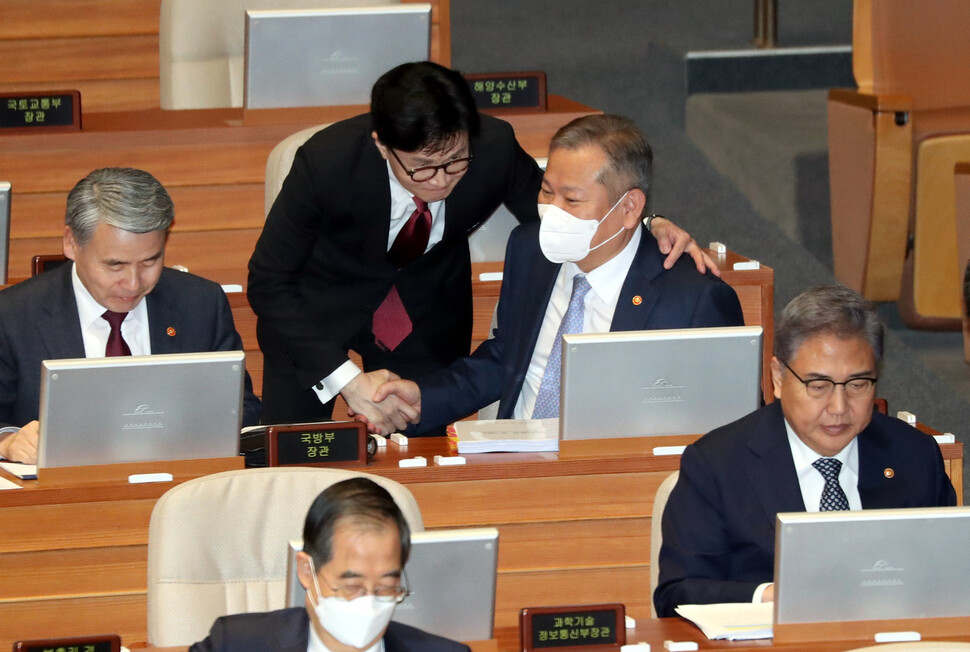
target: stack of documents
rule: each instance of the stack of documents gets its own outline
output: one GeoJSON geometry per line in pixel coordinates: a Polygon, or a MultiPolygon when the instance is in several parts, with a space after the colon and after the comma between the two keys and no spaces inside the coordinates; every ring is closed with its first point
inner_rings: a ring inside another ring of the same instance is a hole
{"type": "Polygon", "coordinates": [[[486,420],[457,422],[448,427],[449,438],[456,443],[458,454],[490,452],[525,452],[558,451],[559,439],[559,423],[557,418],[532,420],[486,420]]]}
{"type": "Polygon", "coordinates": [[[733,603],[694,605],[680,605],[674,610],[681,616],[691,621],[700,628],[709,639],[746,640],[772,638],[773,602],[765,603],[733,603]]]}

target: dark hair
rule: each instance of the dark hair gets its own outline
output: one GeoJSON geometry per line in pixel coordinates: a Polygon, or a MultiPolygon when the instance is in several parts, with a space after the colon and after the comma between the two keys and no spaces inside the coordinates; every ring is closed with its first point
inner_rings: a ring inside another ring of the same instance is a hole
{"type": "Polygon", "coordinates": [[[550,144],[550,153],[557,149],[575,150],[590,145],[596,145],[604,151],[608,161],[607,166],[598,172],[597,181],[605,186],[609,192],[611,201],[616,202],[627,190],[640,189],[647,198],[644,207],[645,212],[649,203],[649,190],[652,172],[652,151],[644,135],[630,119],[616,115],[603,114],[586,116],[575,119],[560,128],[553,137],[550,144]]]}
{"type": "Polygon", "coordinates": [[[68,195],[65,220],[78,244],[83,245],[90,240],[99,222],[133,233],[144,233],[168,230],[174,218],[174,205],[168,193],[158,180],[147,172],[138,169],[109,167],[94,170],[75,185],[68,195]]]}
{"type": "Polygon", "coordinates": [[[448,150],[463,132],[476,137],[479,129],[479,116],[475,102],[467,83],[460,74],[441,65],[426,61],[403,64],[392,69],[380,77],[373,87],[371,98],[371,114],[373,127],[382,145],[405,152],[438,152],[448,150]]]}
{"type": "Polygon", "coordinates": [[[784,362],[790,362],[801,346],[808,338],[819,335],[834,335],[842,339],[861,337],[870,344],[878,368],[881,363],[883,352],[883,325],[879,318],[874,304],[863,297],[857,292],[841,285],[814,286],[795,297],[783,310],[775,332],[775,355],[784,362]]]}
{"type": "Polygon", "coordinates": [[[315,568],[319,569],[331,560],[333,552],[332,545],[334,533],[338,525],[346,520],[352,522],[356,526],[378,528],[394,526],[399,533],[401,548],[401,568],[406,564],[410,549],[410,529],[400,509],[388,491],[369,478],[356,477],[333,484],[325,490],[314,500],[307,514],[303,533],[304,549],[312,558],[315,568]]]}

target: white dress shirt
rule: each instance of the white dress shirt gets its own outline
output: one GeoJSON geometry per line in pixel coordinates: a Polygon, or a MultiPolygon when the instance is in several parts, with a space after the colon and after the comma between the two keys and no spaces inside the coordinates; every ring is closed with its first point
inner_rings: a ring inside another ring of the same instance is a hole
{"type": "MultiPolygon", "coordinates": [[[[520,394],[513,411],[513,419],[529,419],[532,415],[546,365],[571,296],[574,276],[583,273],[575,263],[565,262],[561,266],[545,312],[539,334],[520,394]]],[[[635,228],[631,239],[620,253],[585,275],[591,287],[584,299],[584,333],[609,332],[616,306],[623,285],[636,254],[641,238],[640,228],[635,228]]]]}
{"type": "MultiPolygon", "coordinates": [[[[391,197],[390,220],[387,249],[390,250],[397,236],[417,207],[410,192],[402,186],[395,176],[389,160],[386,161],[391,197]]],[[[313,387],[321,403],[326,403],[333,399],[341,390],[362,371],[349,359],[313,387]]],[[[431,230],[425,253],[443,239],[445,217],[445,200],[428,203],[432,218],[431,230]]]]}
{"type": "MultiPolygon", "coordinates": [[[[106,309],[96,301],[78,277],[76,265],[72,265],[72,280],[85,351],[85,357],[90,358],[104,357],[111,326],[102,316],[106,309]]],[[[146,302],[144,298],[126,316],[121,326],[122,335],[130,350],[132,355],[150,355],[151,351],[148,316],[146,302]]]]}

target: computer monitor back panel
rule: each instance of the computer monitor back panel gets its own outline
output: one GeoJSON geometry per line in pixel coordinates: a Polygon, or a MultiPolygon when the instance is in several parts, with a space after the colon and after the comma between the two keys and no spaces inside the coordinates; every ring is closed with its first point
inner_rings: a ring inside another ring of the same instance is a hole
{"type": "Polygon", "coordinates": [[[564,335],[561,391],[560,434],[562,439],[592,439],[659,435],[702,434],[739,418],[758,408],[761,401],[762,328],[758,326],[658,330],[564,335]]]}
{"type": "MultiPolygon", "coordinates": [[[[412,533],[410,557],[405,569],[410,594],[395,609],[393,620],[441,636],[461,641],[491,640],[493,632],[498,544],[498,531],[494,528],[470,528],[412,533]]],[[[296,553],[302,549],[302,541],[290,541],[288,549],[288,569],[286,587],[286,606],[291,607],[305,605],[305,593],[296,575],[296,553]]]]}
{"type": "Polygon", "coordinates": [[[11,210],[11,183],[0,180],[0,284],[6,284],[8,280],[9,248],[9,237],[11,210]]]}
{"type": "Polygon", "coordinates": [[[53,360],[43,361],[41,372],[39,467],[57,467],[112,463],[229,457],[238,454],[239,431],[241,420],[245,354],[241,351],[53,360]]]}
{"type": "Polygon", "coordinates": [[[970,535],[970,507],[897,509],[804,513],[781,513],[777,515],[775,570],[775,624],[970,616],[970,556],[967,552],[970,535]]]}
{"type": "Polygon", "coordinates": [[[399,64],[428,59],[430,54],[431,8],[429,4],[409,4],[333,9],[281,10],[247,10],[246,15],[246,34],[244,106],[250,109],[369,104],[371,88],[381,75],[399,64]]]}

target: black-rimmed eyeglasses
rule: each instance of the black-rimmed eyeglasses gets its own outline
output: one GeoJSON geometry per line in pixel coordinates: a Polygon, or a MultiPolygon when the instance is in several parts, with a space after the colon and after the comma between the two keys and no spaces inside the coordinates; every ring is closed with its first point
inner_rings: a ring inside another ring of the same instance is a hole
{"type": "Polygon", "coordinates": [[[443,164],[424,166],[410,169],[404,164],[396,153],[392,148],[387,147],[407,175],[415,182],[422,182],[430,180],[437,174],[438,170],[443,170],[446,174],[453,175],[464,173],[467,169],[474,156],[470,154],[466,157],[454,159],[443,164]]]}
{"type": "Polygon", "coordinates": [[[825,378],[802,379],[786,362],[782,361],[783,365],[790,371],[795,378],[803,384],[809,397],[816,399],[828,398],[833,393],[836,386],[842,386],[848,398],[860,398],[868,395],[872,390],[878,378],[870,377],[855,377],[843,382],[838,382],[825,378]]]}

